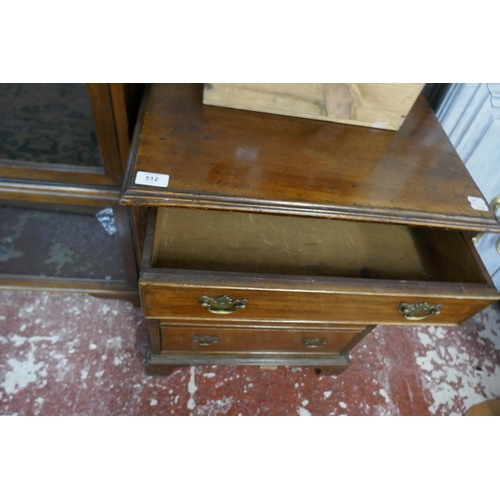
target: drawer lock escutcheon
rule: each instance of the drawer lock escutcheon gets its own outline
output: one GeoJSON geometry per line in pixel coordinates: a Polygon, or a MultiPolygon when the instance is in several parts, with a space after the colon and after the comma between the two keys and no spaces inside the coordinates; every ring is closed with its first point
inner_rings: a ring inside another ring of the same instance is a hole
{"type": "Polygon", "coordinates": [[[314,338],[308,339],[310,338],[304,338],[302,341],[304,345],[310,348],[314,348],[322,346],[322,345],[326,344],[326,339],[324,338],[314,338]]]}
{"type": "Polygon", "coordinates": [[[398,306],[398,311],[403,313],[405,319],[412,321],[417,321],[422,320],[432,315],[440,314],[441,305],[430,306],[427,302],[423,302],[416,304],[411,304],[403,303],[398,306]]]}
{"type": "Polygon", "coordinates": [[[239,309],[244,309],[248,301],[249,300],[244,298],[232,300],[228,295],[224,295],[217,298],[211,298],[206,296],[202,296],[198,298],[198,300],[202,307],[207,309],[210,313],[217,314],[231,314],[235,312],[239,309]]]}
{"type": "Polygon", "coordinates": [[[217,343],[219,339],[218,338],[217,336],[211,336],[205,335],[207,336],[193,336],[193,341],[201,346],[208,346],[217,343]]]}

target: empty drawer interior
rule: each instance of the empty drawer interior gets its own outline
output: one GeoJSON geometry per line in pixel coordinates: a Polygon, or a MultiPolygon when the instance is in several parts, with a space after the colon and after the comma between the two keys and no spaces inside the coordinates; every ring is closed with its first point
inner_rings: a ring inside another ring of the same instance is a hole
{"type": "Polygon", "coordinates": [[[154,245],[152,256],[152,267],[163,268],[270,274],[403,280],[479,283],[485,283],[486,279],[466,235],[458,231],[389,224],[227,211],[181,208],[158,208],[154,245]]]}

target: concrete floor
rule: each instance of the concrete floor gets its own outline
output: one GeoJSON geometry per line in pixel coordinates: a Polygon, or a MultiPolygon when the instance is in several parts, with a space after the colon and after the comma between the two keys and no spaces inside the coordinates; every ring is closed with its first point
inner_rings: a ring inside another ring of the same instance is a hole
{"type": "Polygon", "coordinates": [[[145,376],[143,368],[148,330],[139,309],[124,301],[98,299],[88,295],[19,291],[0,291],[0,415],[368,415],[462,415],[472,406],[486,400],[500,397],[500,308],[498,303],[455,328],[413,326],[405,327],[378,327],[352,351],[351,367],[339,377],[317,376],[313,369],[279,367],[275,370],[264,370],[257,367],[228,367],[206,366],[181,368],[168,377],[145,376]]]}

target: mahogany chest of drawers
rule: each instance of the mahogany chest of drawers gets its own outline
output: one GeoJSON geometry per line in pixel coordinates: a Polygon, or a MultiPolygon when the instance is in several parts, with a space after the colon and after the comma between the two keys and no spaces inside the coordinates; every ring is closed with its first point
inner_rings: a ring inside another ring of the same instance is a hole
{"type": "Polygon", "coordinates": [[[472,245],[471,234],[480,231],[500,232],[500,227],[424,99],[420,97],[398,132],[202,105],[202,85],[190,84],[155,84],[148,91],[120,202],[134,206],[135,213],[147,212],[148,227],[138,249],[142,255],[140,289],[143,312],[150,323],[150,349],[147,366],[150,373],[167,373],[176,366],[203,364],[236,364],[310,366],[335,375],[349,366],[349,350],[377,324],[429,324],[452,325],[462,322],[500,298],[472,245]]]}

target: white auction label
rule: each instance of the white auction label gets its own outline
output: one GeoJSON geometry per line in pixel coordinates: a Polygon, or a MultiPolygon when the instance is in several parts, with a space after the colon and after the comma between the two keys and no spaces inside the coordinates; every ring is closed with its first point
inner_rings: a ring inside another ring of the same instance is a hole
{"type": "Polygon", "coordinates": [[[478,197],[468,196],[468,199],[470,203],[472,208],[479,211],[489,211],[489,208],[486,202],[482,199],[478,197]]]}
{"type": "Polygon", "coordinates": [[[163,187],[167,187],[169,182],[169,175],[163,174],[153,173],[141,171],[138,171],[135,179],[135,183],[143,185],[163,187]]]}

